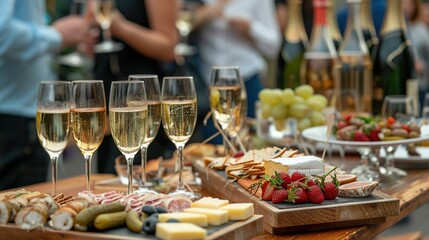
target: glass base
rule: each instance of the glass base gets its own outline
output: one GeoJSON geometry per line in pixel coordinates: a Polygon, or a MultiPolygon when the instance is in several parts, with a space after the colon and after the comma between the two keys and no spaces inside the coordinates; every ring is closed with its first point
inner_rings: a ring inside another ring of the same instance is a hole
{"type": "Polygon", "coordinates": [[[138,189],[134,191],[134,193],[145,194],[145,193],[149,193],[158,194],[158,192],[153,190],[146,187],[139,187],[138,189]]]}
{"type": "Polygon", "coordinates": [[[97,53],[105,53],[118,52],[122,50],[123,48],[123,44],[115,42],[110,40],[111,41],[104,41],[96,45],[95,44],[94,51],[97,53]]]}
{"type": "Polygon", "coordinates": [[[172,196],[170,195],[184,195],[190,198],[191,199],[195,200],[201,198],[201,194],[199,193],[191,192],[187,191],[184,189],[176,189],[175,191],[168,194],[168,195],[172,196]]]}
{"type": "Polygon", "coordinates": [[[185,43],[180,43],[176,45],[174,50],[176,55],[181,56],[190,56],[196,54],[197,50],[197,48],[193,46],[189,45],[185,43]]]}
{"type": "Polygon", "coordinates": [[[85,66],[88,61],[86,58],[79,53],[77,52],[72,52],[72,53],[58,57],[58,61],[61,65],[73,67],[81,67],[85,66]]]}

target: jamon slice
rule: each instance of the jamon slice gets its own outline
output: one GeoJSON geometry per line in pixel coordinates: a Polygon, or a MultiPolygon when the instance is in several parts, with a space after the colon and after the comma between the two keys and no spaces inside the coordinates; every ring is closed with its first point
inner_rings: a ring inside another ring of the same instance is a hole
{"type": "Polygon", "coordinates": [[[358,181],[339,186],[339,197],[357,198],[362,197],[366,197],[370,195],[378,185],[378,182],[372,181],[358,181]]]}

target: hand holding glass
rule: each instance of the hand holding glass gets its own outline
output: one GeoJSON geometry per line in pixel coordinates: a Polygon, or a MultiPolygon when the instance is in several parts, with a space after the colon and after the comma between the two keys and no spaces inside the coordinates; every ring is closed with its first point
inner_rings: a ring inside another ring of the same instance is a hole
{"type": "Polygon", "coordinates": [[[95,0],[94,13],[96,21],[100,24],[103,34],[103,41],[95,46],[95,53],[106,53],[115,52],[119,51],[123,49],[123,45],[112,40],[111,37],[110,27],[113,19],[113,13],[115,9],[115,0],[95,0]]]}
{"type": "Polygon", "coordinates": [[[115,143],[118,148],[125,157],[127,161],[128,187],[127,195],[133,192],[133,163],[134,157],[141,147],[145,138],[147,126],[146,127],[148,110],[146,102],[146,93],[143,81],[114,81],[111,85],[111,89],[109,103],[109,120],[112,136],[115,143]]]}
{"type": "Polygon", "coordinates": [[[71,82],[59,81],[42,81],[39,86],[39,90],[37,106],[36,121],[37,134],[40,142],[51,158],[52,174],[52,194],[56,194],[56,185],[57,177],[58,159],[60,155],[64,150],[67,144],[69,131],[70,119],[71,91],[71,82]]]}

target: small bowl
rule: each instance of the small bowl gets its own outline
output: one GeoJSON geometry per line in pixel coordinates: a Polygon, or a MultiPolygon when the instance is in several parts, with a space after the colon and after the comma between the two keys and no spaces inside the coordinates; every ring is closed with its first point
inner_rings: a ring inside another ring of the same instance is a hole
{"type": "MultiPolygon", "coordinates": [[[[128,183],[127,164],[126,160],[124,156],[117,156],[115,160],[115,169],[121,183],[125,185],[129,184],[128,183]]],[[[141,176],[141,166],[139,165],[133,165],[133,184],[137,184],[140,182],[141,176]]]]}

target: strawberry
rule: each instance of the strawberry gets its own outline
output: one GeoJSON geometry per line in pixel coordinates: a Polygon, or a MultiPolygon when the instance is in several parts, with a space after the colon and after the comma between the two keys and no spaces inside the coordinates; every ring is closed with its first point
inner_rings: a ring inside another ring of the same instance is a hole
{"type": "Polygon", "coordinates": [[[274,204],[283,202],[288,199],[288,191],[283,189],[277,189],[279,190],[275,190],[273,195],[272,198],[272,203],[274,203],[274,204]]]}
{"type": "Polygon", "coordinates": [[[353,140],[356,141],[369,141],[369,139],[366,135],[362,130],[357,130],[359,131],[356,131],[353,137],[353,140]]]}
{"type": "Polygon", "coordinates": [[[339,130],[343,128],[348,126],[348,125],[345,121],[341,120],[337,123],[336,129],[339,130]]]}
{"type": "Polygon", "coordinates": [[[306,176],[306,175],[297,171],[293,172],[293,173],[291,177],[291,181],[294,182],[296,181],[305,182],[306,176]]]}
{"type": "Polygon", "coordinates": [[[310,187],[309,188],[307,192],[308,197],[311,203],[317,204],[321,204],[324,200],[325,198],[323,193],[319,186],[315,185],[310,187]]]}
{"type": "Polygon", "coordinates": [[[315,181],[313,179],[309,179],[307,182],[307,186],[310,187],[316,185],[315,181]]]}
{"type": "Polygon", "coordinates": [[[289,184],[291,183],[291,179],[288,173],[284,172],[280,172],[279,175],[280,177],[283,181],[284,182],[280,185],[285,189],[287,189],[289,184]]]}
{"type": "Polygon", "coordinates": [[[339,192],[339,190],[336,184],[332,182],[326,182],[323,187],[324,192],[323,193],[324,196],[326,200],[333,200],[338,196],[339,192]]]}
{"type": "Polygon", "coordinates": [[[288,196],[288,200],[294,203],[303,203],[308,202],[308,198],[307,194],[305,190],[301,188],[292,188],[289,192],[288,196]]]}
{"type": "Polygon", "coordinates": [[[369,136],[370,141],[379,141],[381,140],[379,136],[379,134],[381,131],[379,127],[375,127],[370,131],[369,136]]]}
{"type": "Polygon", "coordinates": [[[238,158],[244,156],[244,152],[240,151],[238,152],[236,152],[233,157],[236,158],[238,158]]]}
{"type": "Polygon", "coordinates": [[[345,116],[344,119],[347,123],[348,122],[352,119],[353,116],[350,114],[349,114],[345,116]]]}
{"type": "Polygon", "coordinates": [[[275,187],[270,184],[270,181],[266,181],[263,183],[262,190],[262,199],[266,201],[268,201],[272,200],[273,195],[275,190],[275,187]]]}

